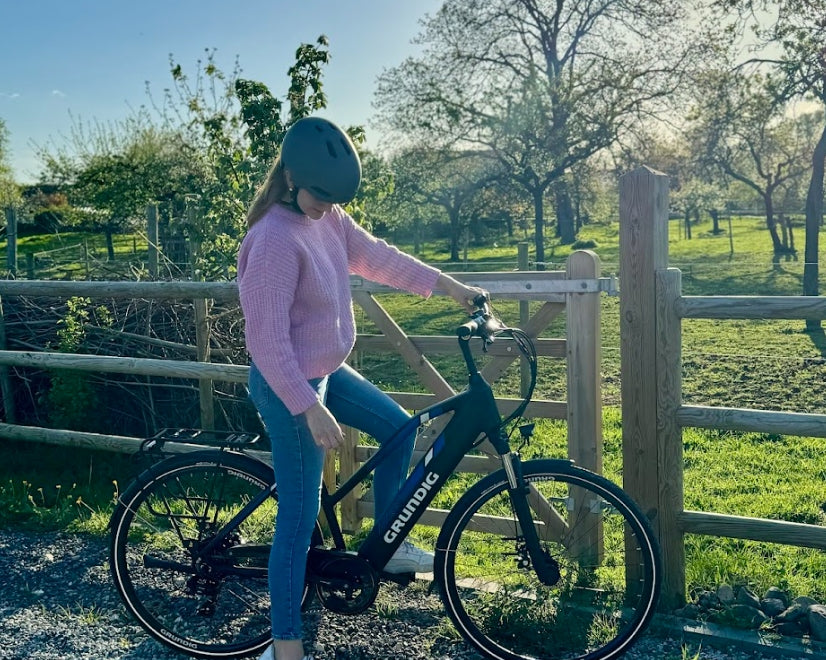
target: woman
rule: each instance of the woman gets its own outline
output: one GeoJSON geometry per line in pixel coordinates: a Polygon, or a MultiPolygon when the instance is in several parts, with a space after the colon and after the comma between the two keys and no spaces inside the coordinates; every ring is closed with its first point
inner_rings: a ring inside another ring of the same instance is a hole
{"type": "MultiPolygon", "coordinates": [[[[357,225],[341,206],[354,198],[362,176],[358,155],[347,135],[333,123],[320,118],[306,118],[294,123],[285,136],[280,154],[247,214],[248,232],[241,246],[238,264],[238,286],[245,323],[246,344],[251,358],[249,391],[270,435],[279,505],[269,567],[273,643],[261,657],[268,660],[300,660],[304,657],[300,610],[307,553],[319,508],[324,454],[343,442],[341,423],[364,431],[383,443],[410,417],[406,410],[344,363],[356,340],[349,279],[351,273],[426,297],[437,287],[467,308],[482,289],[465,285],[376,238],[357,225]]],[[[411,438],[376,469],[374,476],[375,519],[379,518],[406,478],[415,438],[411,438]]],[[[391,573],[432,571],[433,554],[405,543],[383,569],[391,573]]]]}

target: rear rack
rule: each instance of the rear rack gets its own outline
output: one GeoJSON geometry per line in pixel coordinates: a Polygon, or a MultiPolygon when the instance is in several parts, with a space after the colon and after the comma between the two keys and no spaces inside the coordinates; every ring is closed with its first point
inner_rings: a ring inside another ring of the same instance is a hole
{"type": "Polygon", "coordinates": [[[253,433],[183,428],[164,428],[142,442],[140,452],[150,452],[161,451],[165,443],[179,443],[212,447],[241,449],[256,443],[261,436],[253,433]]]}

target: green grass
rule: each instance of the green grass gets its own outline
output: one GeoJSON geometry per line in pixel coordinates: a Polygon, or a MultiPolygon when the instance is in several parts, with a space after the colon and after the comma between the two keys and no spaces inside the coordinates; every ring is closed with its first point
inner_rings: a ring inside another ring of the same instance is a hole
{"type": "MultiPolygon", "coordinates": [[[[688,404],[826,413],[826,338],[806,332],[804,321],[722,321],[686,320],[683,324],[683,397],[688,404]]],[[[826,440],[750,433],[731,433],[685,429],[685,509],[821,524],[826,513],[826,440]]],[[[694,228],[691,241],[683,237],[678,222],[670,222],[670,265],[681,269],[684,295],[799,295],[802,290],[803,229],[797,227],[795,237],[802,258],[773,264],[770,241],[761,217],[733,218],[733,242],[727,234],[711,235],[709,222],[694,228]]],[[[115,478],[126,479],[127,466],[105,467],[109,457],[97,459],[90,471],[84,465],[71,476],[54,469],[33,471],[31,460],[0,465],[0,524],[69,525],[102,532],[115,478]],[[56,496],[58,483],[63,493],[88,504],[80,507],[56,496]]],[[[688,588],[714,588],[720,584],[747,585],[758,592],[776,585],[798,595],[826,598],[824,553],[802,548],[700,536],[687,536],[688,588]]],[[[619,299],[605,296],[602,303],[605,475],[621,483],[622,477],[619,369],[619,299]]],[[[446,334],[460,317],[452,300],[424,300],[398,295],[383,295],[380,300],[403,329],[414,334],[446,334]]],[[[425,390],[397,357],[361,355],[359,365],[365,375],[387,389],[425,390]]],[[[584,227],[579,238],[594,242],[606,273],[618,272],[618,228],[615,224],[584,227]]],[[[565,456],[567,442],[563,422],[541,421],[532,444],[523,451],[527,456],[565,456]]],[[[560,360],[542,359],[537,397],[549,399],[565,399],[565,366],[560,360]]],[[[472,249],[469,256],[473,270],[509,268],[498,262],[516,262],[516,246],[511,243],[498,248],[472,249]]],[[[462,387],[465,373],[456,357],[432,356],[432,360],[454,387],[462,387]]],[[[466,478],[454,479],[434,505],[446,508],[462,492],[466,478]]],[[[515,396],[519,376],[514,368],[495,388],[500,395],[515,396]]],[[[444,264],[448,257],[443,245],[428,245],[420,256],[429,262],[444,264]]],[[[563,265],[571,247],[548,244],[546,260],[563,265]]],[[[511,324],[518,320],[516,304],[495,300],[496,307],[511,324]]],[[[547,332],[547,336],[562,336],[565,318],[559,318],[547,332]]],[[[357,309],[359,332],[376,331],[357,309]]],[[[425,542],[433,541],[438,530],[425,528],[416,531],[425,542]]],[[[44,447],[44,456],[59,451],[44,447]]]]}
{"type": "Polygon", "coordinates": [[[67,529],[103,535],[107,530],[108,520],[119,484],[125,484],[136,472],[128,457],[90,450],[68,449],[22,442],[4,441],[4,459],[0,465],[0,527],[19,527],[35,529],[67,529]]]}
{"type": "MultiPolygon", "coordinates": [[[[86,232],[66,232],[61,233],[20,236],[17,242],[18,263],[17,268],[19,276],[28,276],[29,255],[33,255],[34,278],[62,280],[71,279],[86,279],[89,275],[95,279],[118,278],[133,276],[144,269],[147,261],[147,239],[137,234],[114,235],[113,242],[115,260],[110,262],[104,235],[86,232]]],[[[0,248],[0,258],[5,265],[6,259],[6,245],[0,248]]]]}

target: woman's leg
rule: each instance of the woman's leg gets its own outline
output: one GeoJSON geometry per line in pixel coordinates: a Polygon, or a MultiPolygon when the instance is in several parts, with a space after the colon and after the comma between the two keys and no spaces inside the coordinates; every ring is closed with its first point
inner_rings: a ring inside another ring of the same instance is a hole
{"type": "MultiPolygon", "coordinates": [[[[382,445],[392,438],[400,427],[410,419],[410,415],[396,402],[349,366],[345,365],[329,376],[326,403],[327,407],[340,423],[360,430],[372,436],[382,445]]],[[[407,477],[415,441],[415,433],[404,438],[400,438],[395,449],[377,466],[373,478],[373,490],[375,510],[375,520],[379,520],[407,477]]]]}
{"type": "MultiPolygon", "coordinates": [[[[301,417],[294,417],[272,391],[256,368],[252,364],[249,379],[250,396],[264,423],[271,441],[275,476],[279,501],[275,530],[268,568],[272,608],[272,628],[274,640],[300,640],[302,636],[301,612],[300,607],[305,578],[306,558],[319,509],[324,450],[316,445],[301,417]]],[[[310,381],[322,391],[326,381],[310,381]]]]}

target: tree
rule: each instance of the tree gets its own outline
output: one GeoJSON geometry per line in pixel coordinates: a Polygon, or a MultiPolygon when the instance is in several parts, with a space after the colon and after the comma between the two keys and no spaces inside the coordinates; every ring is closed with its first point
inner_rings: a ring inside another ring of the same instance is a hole
{"type": "Polygon", "coordinates": [[[758,75],[747,76],[736,70],[728,72],[716,72],[704,78],[705,84],[698,85],[698,106],[693,114],[692,143],[700,149],[700,157],[710,167],[719,169],[723,174],[753,190],[762,202],[775,257],[794,251],[779,235],[775,207],[775,195],[806,172],[812,143],[809,131],[812,122],[788,116],[785,103],[781,102],[771,90],[771,82],[758,75]]]}
{"type": "MultiPolygon", "coordinates": [[[[330,60],[327,37],[321,35],[314,44],[301,44],[296,50],[294,63],[287,71],[290,82],[283,100],[274,96],[265,84],[242,77],[238,62],[230,73],[225,73],[215,62],[214,51],[207,50],[205,60],[198,62],[195,76],[191,79],[180,64],[170,59],[173,87],[164,91],[163,98],[152,104],[167,127],[180,131],[187,151],[203,158],[208,175],[200,195],[200,222],[189,229],[201,244],[200,267],[211,276],[231,276],[234,272],[237,250],[244,231],[244,217],[256,190],[278,153],[285,133],[295,121],[326,108],[327,100],[323,90],[323,68],[330,60]]],[[[361,204],[371,193],[361,192],[347,208],[354,218],[364,220],[366,216],[361,204]]],[[[378,180],[370,181],[371,168],[366,168],[361,191],[373,189],[381,181],[388,182],[385,174],[377,171],[378,180]]],[[[346,129],[358,148],[365,139],[363,127],[357,126],[346,129]]]]}
{"type": "Polygon", "coordinates": [[[362,148],[360,155],[362,166],[362,180],[355,199],[348,206],[349,211],[356,222],[370,230],[374,229],[377,222],[387,224],[388,215],[394,215],[388,208],[388,201],[395,188],[395,179],[390,165],[384,157],[377,153],[362,148]]]}
{"type": "Polygon", "coordinates": [[[696,56],[704,50],[697,37],[690,42],[682,36],[686,3],[651,0],[557,0],[447,0],[435,16],[426,19],[419,40],[425,52],[382,74],[377,91],[379,118],[394,135],[444,144],[469,145],[492,152],[530,199],[534,212],[537,261],[544,261],[545,197],[553,183],[561,242],[572,243],[575,237],[572,207],[564,176],[571,168],[612,145],[624,130],[659,109],[658,102],[672,99],[689,51],[696,56]]]}
{"type": "Polygon", "coordinates": [[[0,209],[17,205],[20,201],[20,190],[13,178],[13,174],[10,166],[8,163],[8,139],[9,135],[4,121],[0,118],[0,209]]]}
{"type": "Polygon", "coordinates": [[[74,209],[85,209],[86,222],[105,235],[109,260],[114,260],[113,236],[125,230],[130,224],[144,217],[147,204],[159,201],[183,205],[186,194],[199,185],[203,174],[198,161],[182,149],[179,134],[154,127],[146,112],[140,111],[122,121],[110,124],[95,123],[85,126],[76,122],[71,131],[69,146],[53,151],[41,148],[39,156],[44,165],[43,177],[61,185],[74,209]]]}
{"type": "MultiPolygon", "coordinates": [[[[264,83],[242,78],[238,63],[228,74],[216,64],[214,51],[207,50],[205,59],[198,62],[194,77],[187,76],[182,65],[170,58],[172,86],[156,99],[147,88],[150,104],[123,122],[107,125],[75,126],[69,143],[61,148],[40,150],[47,178],[66,187],[74,204],[105,212],[105,221],[99,222],[99,229],[107,234],[112,255],[111,234],[121,230],[130,219],[141,216],[146,203],[161,202],[167,209],[160,220],[169,226],[169,232],[188,237],[196,248],[196,268],[208,279],[233,277],[238,247],[245,228],[245,215],[256,189],[277,156],[285,132],[294,122],[327,106],[321,76],[329,57],[326,38],[321,36],[315,44],[301,44],[296,51],[296,60],[287,72],[291,82],[283,99],[275,98],[264,83]]],[[[365,166],[366,178],[358,197],[347,208],[355,217],[364,219],[363,203],[390,179],[376,167],[376,180],[369,179],[375,169],[365,166]]],[[[364,141],[364,129],[355,127],[348,130],[357,146],[364,141]]]]}
{"type": "Polygon", "coordinates": [[[501,175],[496,166],[496,161],[489,154],[477,152],[460,152],[447,149],[441,150],[418,148],[408,150],[394,160],[392,164],[395,176],[395,198],[406,197],[412,201],[436,207],[447,215],[449,229],[450,257],[452,261],[459,261],[459,246],[469,221],[467,206],[479,192],[497,180],[501,175]]]}
{"type": "MultiPolygon", "coordinates": [[[[757,41],[757,48],[762,56],[750,58],[749,62],[757,66],[769,68],[773,90],[779,100],[806,99],[813,101],[822,110],[826,110],[826,0],[717,0],[723,10],[738,9],[740,21],[732,27],[733,31],[750,30],[757,41]],[[777,56],[764,57],[765,52],[777,52],[777,56]],[[756,12],[762,12],[761,20],[754,20],[756,12]]],[[[820,135],[811,155],[811,174],[806,201],[806,238],[803,295],[819,295],[819,232],[823,216],[824,190],[824,173],[826,169],[826,112],[822,115],[820,135]]],[[[807,321],[807,329],[820,329],[820,321],[807,321]]]]}

